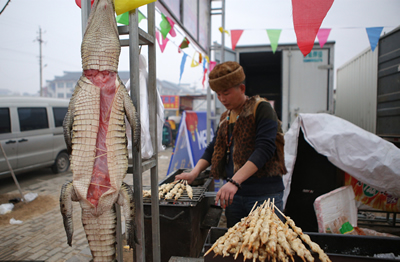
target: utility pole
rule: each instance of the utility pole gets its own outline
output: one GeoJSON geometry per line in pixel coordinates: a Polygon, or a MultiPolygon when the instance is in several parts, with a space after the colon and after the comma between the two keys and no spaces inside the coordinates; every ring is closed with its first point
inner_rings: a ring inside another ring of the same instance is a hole
{"type": "Polygon", "coordinates": [[[43,43],[41,27],[39,27],[39,37],[38,35],[37,40],[39,43],[39,58],[40,74],[40,96],[42,97],[43,94],[41,93],[43,92],[42,89],[42,43],[43,43]]]}

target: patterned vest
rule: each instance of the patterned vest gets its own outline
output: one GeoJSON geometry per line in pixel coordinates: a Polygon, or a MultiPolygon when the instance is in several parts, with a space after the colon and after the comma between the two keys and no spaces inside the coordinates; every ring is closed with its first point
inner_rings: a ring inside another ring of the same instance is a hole
{"type": "MultiPolygon", "coordinates": [[[[257,96],[253,96],[245,103],[241,112],[235,124],[233,132],[234,136],[233,158],[234,168],[234,174],[245,164],[255,149],[256,128],[255,117],[255,110],[259,103],[266,100],[257,96]]],[[[211,175],[215,178],[226,178],[226,174],[225,170],[227,146],[226,144],[227,126],[229,122],[227,119],[228,110],[221,115],[219,129],[217,136],[211,161],[211,175]]],[[[275,142],[277,148],[273,156],[262,168],[257,171],[254,175],[259,177],[266,176],[281,176],[287,173],[284,160],[284,136],[281,127],[280,121],[278,119],[278,130],[275,142]]]]}

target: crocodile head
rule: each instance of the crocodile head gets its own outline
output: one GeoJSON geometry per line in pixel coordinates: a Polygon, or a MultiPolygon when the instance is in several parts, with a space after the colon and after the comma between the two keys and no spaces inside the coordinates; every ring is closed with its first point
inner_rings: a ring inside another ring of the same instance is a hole
{"type": "Polygon", "coordinates": [[[120,52],[121,47],[120,46],[119,37],[115,15],[113,0],[96,0],[93,5],[90,14],[86,31],[82,42],[81,49],[82,66],[83,70],[89,70],[91,69],[101,71],[110,71],[117,72],[120,52]]]}

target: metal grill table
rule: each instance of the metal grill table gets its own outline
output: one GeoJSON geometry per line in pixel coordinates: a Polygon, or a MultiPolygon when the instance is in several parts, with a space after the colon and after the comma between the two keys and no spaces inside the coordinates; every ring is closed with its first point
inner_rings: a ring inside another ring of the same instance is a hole
{"type": "MultiPolygon", "coordinates": [[[[214,180],[209,177],[208,171],[204,171],[192,184],[193,194],[193,199],[189,199],[186,190],[178,200],[167,200],[161,199],[159,203],[160,231],[160,239],[161,261],[168,262],[171,256],[190,257],[199,257],[210,227],[218,225],[219,220],[222,213],[222,209],[213,205],[214,198],[205,197],[205,193],[214,190],[214,180]]],[[[152,261],[151,216],[151,199],[146,197],[143,199],[145,223],[146,261],[152,261]]],[[[160,185],[173,182],[176,176],[184,171],[184,169],[179,169],[158,184],[160,185]]]]}

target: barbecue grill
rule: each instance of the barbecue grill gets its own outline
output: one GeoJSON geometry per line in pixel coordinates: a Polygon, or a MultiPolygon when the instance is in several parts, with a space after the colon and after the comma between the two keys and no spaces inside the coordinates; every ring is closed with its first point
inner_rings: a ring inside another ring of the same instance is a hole
{"type": "MultiPolygon", "coordinates": [[[[186,190],[178,200],[167,200],[161,199],[159,203],[160,229],[160,240],[161,262],[167,262],[171,256],[192,257],[199,257],[209,229],[218,225],[222,212],[222,208],[213,205],[215,199],[206,197],[206,192],[214,191],[214,180],[209,175],[209,169],[200,174],[196,180],[191,185],[193,189],[193,198],[189,199],[186,190]]],[[[143,197],[144,211],[145,239],[145,251],[146,261],[152,261],[152,238],[151,215],[151,198],[143,197]]],[[[173,182],[176,175],[188,170],[182,169],[178,169],[158,184],[160,185],[173,182]]]]}
{"type": "MultiPolygon", "coordinates": [[[[398,258],[400,255],[400,237],[381,237],[369,236],[347,235],[335,234],[319,233],[303,232],[310,236],[311,240],[319,245],[329,257],[332,262],[372,262],[395,261],[400,261],[397,259],[374,257],[374,255],[390,254],[391,253],[398,258]]],[[[227,228],[213,228],[210,229],[204,247],[204,253],[217,241],[217,239],[227,232],[227,228]]],[[[215,253],[212,251],[204,258],[204,262],[232,262],[243,261],[243,255],[239,254],[236,261],[231,254],[229,257],[215,256],[214,258],[215,253]]],[[[317,254],[313,254],[315,262],[320,262],[317,254]]],[[[301,258],[297,256],[294,256],[296,262],[302,262],[301,258]]],[[[252,261],[252,259],[248,259],[244,261],[252,261]]]]}

